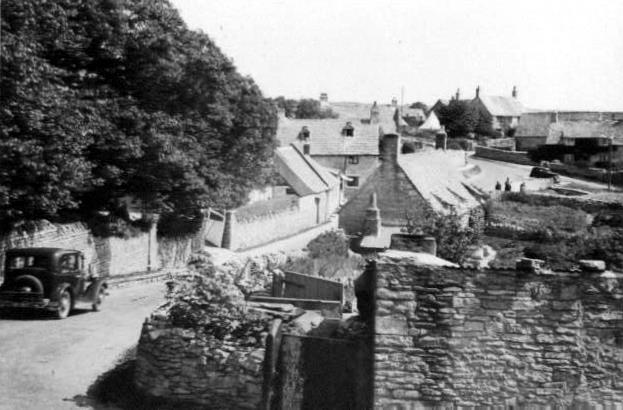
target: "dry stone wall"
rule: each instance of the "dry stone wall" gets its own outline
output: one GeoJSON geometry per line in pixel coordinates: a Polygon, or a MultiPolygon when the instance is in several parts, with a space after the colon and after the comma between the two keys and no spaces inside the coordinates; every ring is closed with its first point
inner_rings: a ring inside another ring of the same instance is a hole
{"type": "Polygon", "coordinates": [[[623,404],[623,275],[610,273],[555,273],[543,271],[484,271],[418,266],[408,259],[382,257],[375,265],[376,278],[375,349],[375,408],[429,408],[437,406],[460,408],[511,406],[522,408],[568,408],[572,406],[613,406],[623,404]]]}
{"type": "Polygon", "coordinates": [[[191,329],[171,327],[166,320],[155,314],[143,326],[138,348],[135,381],[139,389],[151,396],[164,398],[180,402],[190,402],[204,405],[209,409],[258,409],[262,399],[263,364],[265,347],[242,347],[233,340],[220,340],[191,329]]]}

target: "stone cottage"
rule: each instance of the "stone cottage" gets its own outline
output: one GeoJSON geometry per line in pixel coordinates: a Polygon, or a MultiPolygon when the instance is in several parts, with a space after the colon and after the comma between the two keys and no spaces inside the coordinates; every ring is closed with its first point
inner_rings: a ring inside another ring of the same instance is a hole
{"type": "Polygon", "coordinates": [[[282,145],[293,144],[304,153],[323,166],[339,172],[343,179],[343,188],[345,197],[349,198],[356,192],[378,165],[379,155],[379,141],[385,133],[394,132],[395,128],[392,117],[388,115],[388,107],[375,104],[363,109],[361,104],[349,103],[333,103],[331,108],[341,116],[336,119],[290,119],[283,116],[279,119],[277,138],[282,145]],[[368,114],[362,115],[367,110],[368,114]]]}
{"type": "Polygon", "coordinates": [[[510,97],[504,96],[500,96],[480,95],[480,87],[477,87],[475,98],[469,103],[491,118],[492,128],[504,135],[510,135],[518,127],[524,108],[518,99],[517,87],[513,87],[510,97]]]}
{"type": "Polygon", "coordinates": [[[551,160],[556,159],[565,163],[572,164],[583,163],[588,166],[594,166],[606,168],[612,150],[612,162],[617,163],[623,162],[623,117],[620,113],[598,112],[577,112],[550,111],[525,114],[515,136],[517,149],[526,151],[545,146],[551,154],[551,160]],[[617,113],[622,118],[618,119],[617,113]]]}
{"type": "Polygon", "coordinates": [[[338,176],[319,164],[295,145],[276,148],[275,160],[280,180],[277,185],[269,187],[254,195],[255,199],[246,205],[233,210],[226,210],[221,247],[233,250],[243,250],[255,247],[277,240],[286,238],[312,228],[328,224],[335,219],[341,196],[340,182],[338,176]]]}
{"type": "Polygon", "coordinates": [[[483,212],[479,198],[479,190],[471,185],[466,176],[465,160],[462,152],[440,151],[430,150],[407,154],[400,154],[400,136],[395,135],[385,135],[382,145],[382,161],[356,194],[340,209],[340,226],[349,234],[356,234],[362,232],[371,195],[376,194],[378,206],[384,230],[397,232],[411,221],[419,221],[424,215],[427,208],[439,213],[447,213],[452,207],[465,219],[465,223],[481,221],[483,212]]]}

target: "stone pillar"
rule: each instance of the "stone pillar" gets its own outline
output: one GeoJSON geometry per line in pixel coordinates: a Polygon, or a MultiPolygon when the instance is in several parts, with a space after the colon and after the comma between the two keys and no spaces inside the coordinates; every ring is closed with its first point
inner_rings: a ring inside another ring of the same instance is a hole
{"type": "Polygon", "coordinates": [[[234,230],[235,222],[236,214],[235,216],[236,210],[227,210],[225,213],[225,217],[223,233],[221,247],[226,249],[235,250],[234,243],[234,230]]]}
{"type": "Polygon", "coordinates": [[[370,206],[366,209],[366,213],[363,230],[363,236],[376,236],[379,234],[381,225],[380,211],[377,206],[377,202],[376,193],[372,193],[370,199],[370,206]]]}

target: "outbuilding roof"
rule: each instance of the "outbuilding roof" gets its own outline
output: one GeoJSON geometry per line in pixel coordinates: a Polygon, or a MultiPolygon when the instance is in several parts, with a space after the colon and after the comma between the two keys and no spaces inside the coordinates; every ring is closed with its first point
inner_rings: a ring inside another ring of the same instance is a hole
{"type": "Polygon", "coordinates": [[[325,168],[308,156],[303,154],[295,145],[290,146],[277,148],[275,159],[278,170],[280,174],[299,196],[304,196],[322,192],[335,187],[340,181],[325,168]]]}
{"type": "Polygon", "coordinates": [[[435,211],[445,213],[453,206],[460,214],[481,204],[472,192],[479,190],[472,187],[462,171],[464,167],[464,152],[440,151],[435,150],[402,155],[398,156],[398,164],[416,189],[435,211]]]}

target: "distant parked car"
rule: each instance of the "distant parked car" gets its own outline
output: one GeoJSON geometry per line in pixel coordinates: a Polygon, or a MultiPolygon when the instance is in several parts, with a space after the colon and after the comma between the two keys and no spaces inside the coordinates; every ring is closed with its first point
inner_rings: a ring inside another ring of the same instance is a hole
{"type": "Polygon", "coordinates": [[[94,311],[98,311],[107,293],[108,286],[106,280],[91,273],[90,269],[84,269],[84,256],[81,251],[56,248],[24,248],[7,250],[5,257],[4,282],[0,287],[0,308],[23,308],[46,309],[54,312],[57,318],[63,319],[68,316],[77,303],[89,303],[94,311]]]}
{"type": "Polygon", "coordinates": [[[549,168],[537,166],[538,167],[533,167],[530,174],[530,177],[539,178],[554,178],[555,182],[559,182],[560,177],[559,174],[552,171],[549,168]]]}

